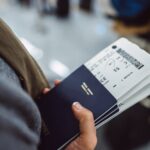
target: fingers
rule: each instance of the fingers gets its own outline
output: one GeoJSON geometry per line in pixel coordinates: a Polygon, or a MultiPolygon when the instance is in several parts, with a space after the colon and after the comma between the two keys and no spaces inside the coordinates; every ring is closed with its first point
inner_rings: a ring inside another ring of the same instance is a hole
{"type": "Polygon", "coordinates": [[[55,87],[56,86],[58,85],[62,82],[59,80],[54,80],[55,87]]]}
{"type": "Polygon", "coordinates": [[[94,149],[96,145],[97,142],[96,131],[94,123],[94,120],[92,112],[82,106],[80,103],[76,102],[72,105],[73,112],[76,118],[79,122],[80,128],[80,135],[79,140],[80,138],[82,142],[86,144],[84,145],[91,148],[88,149],[94,149]]]}
{"type": "MultiPolygon", "coordinates": [[[[44,88],[42,92],[43,94],[47,94],[50,90],[49,88],[44,88]]],[[[54,82],[55,86],[59,85],[61,81],[59,80],[54,80],[54,82]]]]}
{"type": "Polygon", "coordinates": [[[42,93],[45,94],[49,92],[50,90],[50,88],[44,88],[42,93]]]}

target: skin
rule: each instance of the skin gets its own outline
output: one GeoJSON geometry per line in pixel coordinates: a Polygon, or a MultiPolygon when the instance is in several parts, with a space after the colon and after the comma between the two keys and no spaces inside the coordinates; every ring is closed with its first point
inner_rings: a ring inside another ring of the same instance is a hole
{"type": "MultiPolygon", "coordinates": [[[[65,150],[94,150],[96,146],[97,142],[96,129],[94,124],[94,120],[93,115],[91,111],[85,108],[78,102],[74,102],[72,105],[72,110],[76,118],[79,122],[80,130],[80,136],[78,137],[72,142],[67,146],[65,150]]],[[[49,88],[45,88],[43,91],[44,95],[45,94],[51,90],[49,88]]],[[[60,81],[59,80],[55,80],[54,82],[56,87],[59,83],[60,85],[60,81]]]]}

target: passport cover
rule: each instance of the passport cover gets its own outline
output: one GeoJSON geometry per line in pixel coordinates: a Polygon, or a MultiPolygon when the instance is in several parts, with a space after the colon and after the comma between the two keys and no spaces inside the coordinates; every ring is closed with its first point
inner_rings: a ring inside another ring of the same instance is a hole
{"type": "Polygon", "coordinates": [[[37,100],[37,104],[39,109],[41,113],[44,124],[45,129],[47,132],[42,135],[43,149],[44,150],[54,150],[58,149],[68,141],[75,138],[79,133],[79,125],[73,114],[71,109],[72,103],[76,101],[80,102],[83,106],[89,109],[93,112],[94,118],[95,119],[96,119],[106,112],[108,111],[107,115],[112,110],[116,109],[117,100],[113,97],[109,91],[103,86],[87,68],[83,65],[80,67],[68,77],[57,86],[50,91],[50,92],[45,95],[43,95],[41,99],[37,100]]]}

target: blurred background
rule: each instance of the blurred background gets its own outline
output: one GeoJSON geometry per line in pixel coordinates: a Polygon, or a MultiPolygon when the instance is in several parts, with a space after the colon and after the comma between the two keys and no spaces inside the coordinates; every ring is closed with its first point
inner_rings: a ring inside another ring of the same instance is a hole
{"type": "MultiPolygon", "coordinates": [[[[54,79],[58,79],[62,80],[83,63],[92,57],[101,50],[119,38],[123,36],[136,43],[150,53],[150,0],[0,0],[0,17],[8,24],[23,43],[32,56],[34,57],[41,67],[48,79],[52,87],[54,79]]],[[[143,102],[136,105],[98,130],[98,143],[97,150],[150,150],[150,107],[143,102]]]]}

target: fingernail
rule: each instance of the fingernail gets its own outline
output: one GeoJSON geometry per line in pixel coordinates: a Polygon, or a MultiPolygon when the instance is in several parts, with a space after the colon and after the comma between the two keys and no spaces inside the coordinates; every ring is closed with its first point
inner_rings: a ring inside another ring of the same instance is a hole
{"type": "Polygon", "coordinates": [[[84,107],[78,102],[74,102],[73,105],[73,106],[76,110],[80,110],[84,107]]]}

